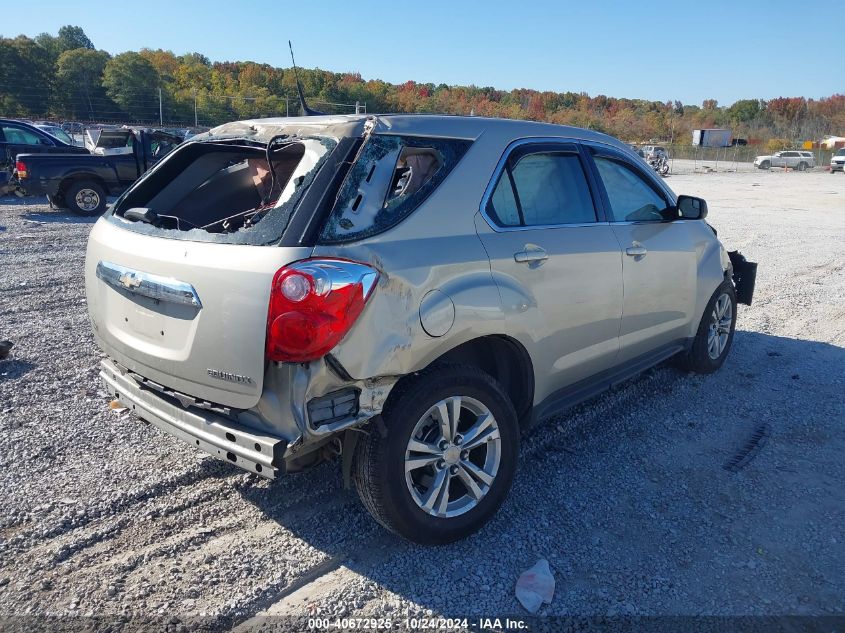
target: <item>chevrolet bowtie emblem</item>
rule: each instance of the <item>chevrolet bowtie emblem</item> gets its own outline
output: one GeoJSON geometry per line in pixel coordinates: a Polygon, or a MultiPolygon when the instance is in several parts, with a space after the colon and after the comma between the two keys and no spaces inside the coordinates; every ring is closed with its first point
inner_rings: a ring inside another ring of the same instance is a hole
{"type": "Polygon", "coordinates": [[[118,279],[119,283],[124,287],[128,289],[138,288],[141,284],[141,280],[133,273],[129,272],[120,275],[118,279]]]}

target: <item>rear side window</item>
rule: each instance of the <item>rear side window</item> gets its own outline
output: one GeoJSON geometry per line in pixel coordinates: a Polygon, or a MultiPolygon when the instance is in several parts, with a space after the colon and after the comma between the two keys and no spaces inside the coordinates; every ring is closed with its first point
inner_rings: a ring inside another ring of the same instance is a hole
{"type": "Polygon", "coordinates": [[[322,231],[320,241],[324,243],[335,243],[362,239],[392,228],[413,212],[443,181],[467,150],[471,142],[457,139],[441,139],[405,136],[373,135],[362,147],[356,160],[342,184],[334,207],[322,231]]]}
{"type": "Polygon", "coordinates": [[[26,129],[10,126],[3,126],[3,135],[6,142],[10,144],[33,145],[40,145],[42,139],[36,134],[26,129]]]}
{"type": "Polygon", "coordinates": [[[595,209],[578,153],[550,151],[516,154],[509,159],[487,204],[487,216],[500,227],[537,226],[592,223],[596,221],[595,209]]]}

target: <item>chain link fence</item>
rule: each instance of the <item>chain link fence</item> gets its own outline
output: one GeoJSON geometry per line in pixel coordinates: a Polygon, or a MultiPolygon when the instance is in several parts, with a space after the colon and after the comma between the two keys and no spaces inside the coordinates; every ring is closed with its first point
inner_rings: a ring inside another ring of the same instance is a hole
{"type": "MultiPolygon", "coordinates": [[[[759,145],[755,146],[707,147],[675,144],[671,145],[662,145],[669,153],[670,173],[680,174],[697,173],[709,173],[714,171],[727,172],[748,172],[758,169],[754,165],[754,160],[757,156],[771,154],[767,150],[759,145]]],[[[802,151],[812,151],[815,162],[815,169],[825,169],[829,167],[831,158],[835,151],[818,149],[810,150],[796,149],[802,151]]]]}

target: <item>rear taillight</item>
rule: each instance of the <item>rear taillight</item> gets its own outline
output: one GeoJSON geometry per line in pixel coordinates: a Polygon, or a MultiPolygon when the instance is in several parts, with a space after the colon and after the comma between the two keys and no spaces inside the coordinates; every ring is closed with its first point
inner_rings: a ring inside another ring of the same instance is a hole
{"type": "Polygon", "coordinates": [[[15,165],[15,171],[19,179],[27,178],[28,174],[27,167],[22,161],[17,161],[15,165]]]}
{"type": "Polygon", "coordinates": [[[301,261],[282,268],[274,275],[269,304],[266,345],[266,358],[273,361],[292,362],[306,362],[320,358],[336,346],[351,328],[362,311],[378,279],[379,273],[369,265],[343,260],[318,258],[301,261]]]}

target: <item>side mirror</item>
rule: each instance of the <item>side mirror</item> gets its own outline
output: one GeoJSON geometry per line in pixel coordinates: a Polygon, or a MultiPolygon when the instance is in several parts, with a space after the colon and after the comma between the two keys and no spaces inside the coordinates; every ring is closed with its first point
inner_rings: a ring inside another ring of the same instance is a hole
{"type": "Polygon", "coordinates": [[[681,219],[702,219],[706,218],[708,211],[707,203],[704,199],[696,197],[684,195],[679,195],[677,201],[677,206],[681,219]]]}

